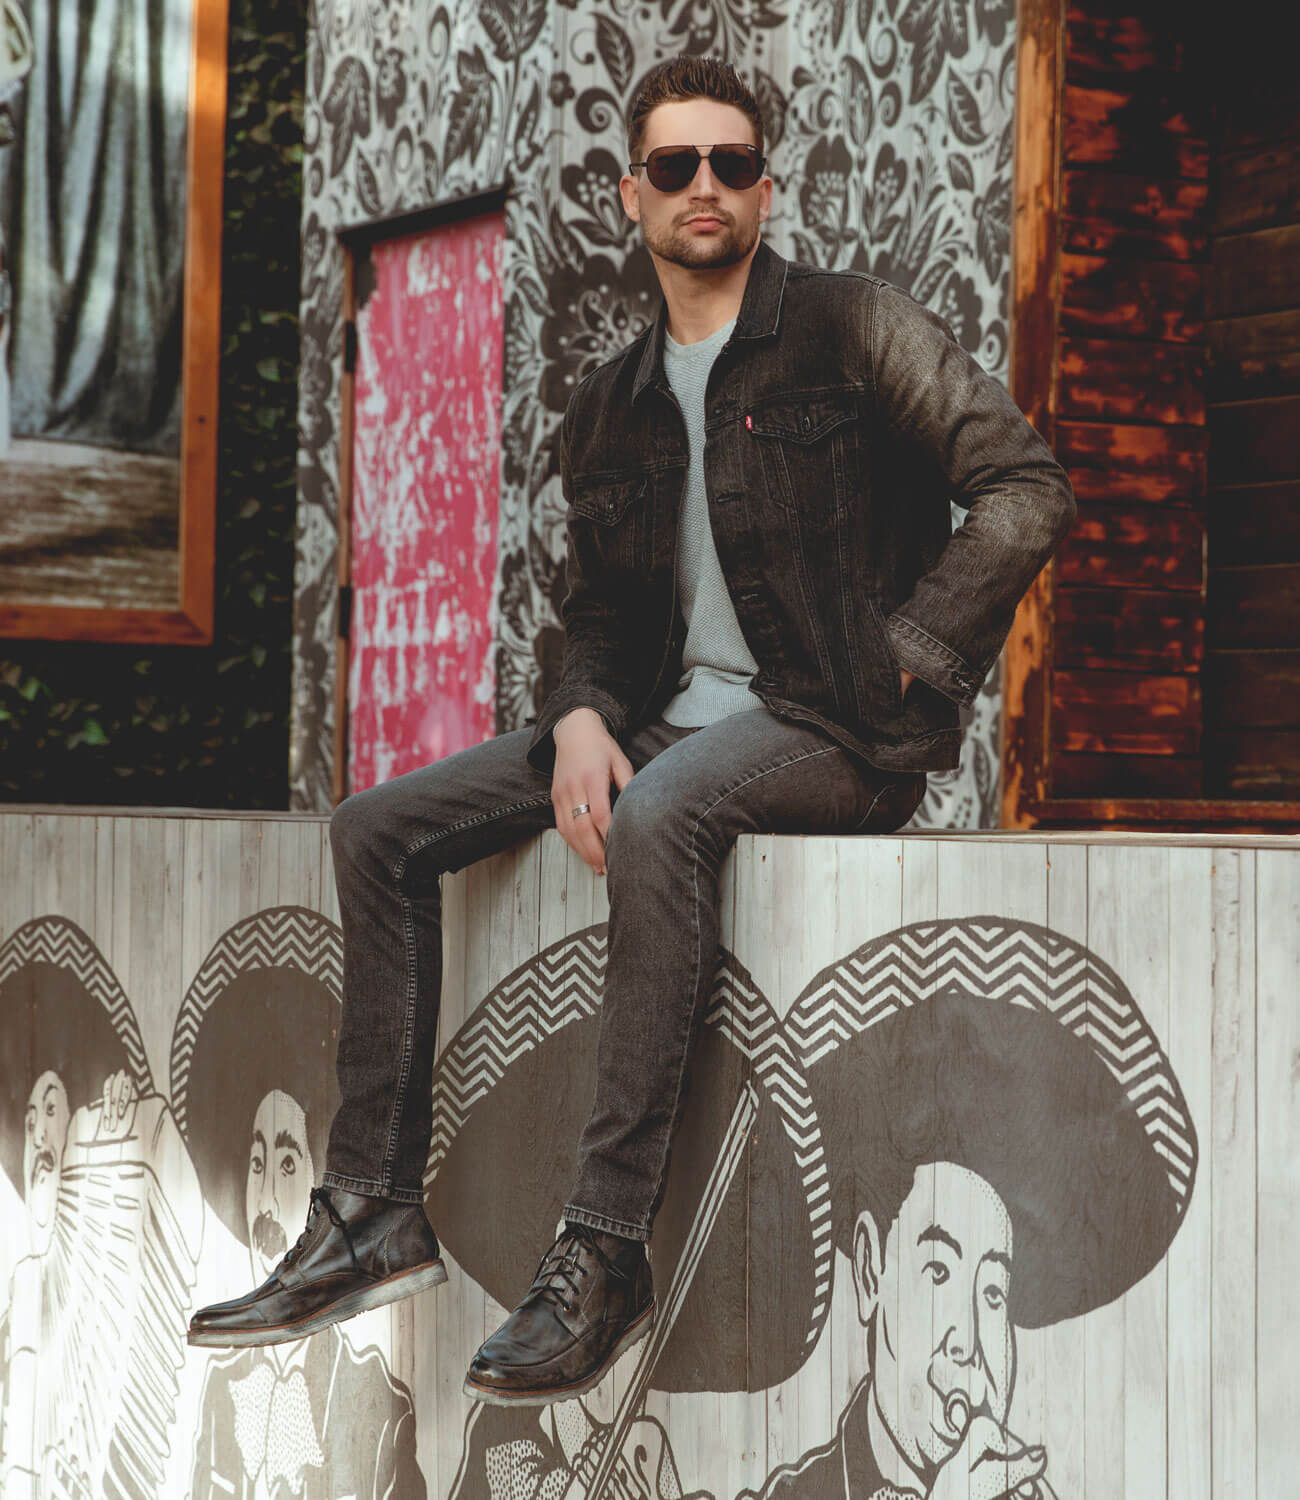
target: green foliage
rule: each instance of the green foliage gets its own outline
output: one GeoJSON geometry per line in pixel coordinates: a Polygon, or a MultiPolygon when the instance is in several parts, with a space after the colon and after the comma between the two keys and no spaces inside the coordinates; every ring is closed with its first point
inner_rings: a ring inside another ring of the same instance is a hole
{"type": "Polygon", "coordinates": [[[241,808],[287,808],[296,434],[302,135],[308,0],[231,0],[224,199],[218,503],[216,635],[211,648],[130,646],[9,640],[0,642],[0,801],[241,808]]]}

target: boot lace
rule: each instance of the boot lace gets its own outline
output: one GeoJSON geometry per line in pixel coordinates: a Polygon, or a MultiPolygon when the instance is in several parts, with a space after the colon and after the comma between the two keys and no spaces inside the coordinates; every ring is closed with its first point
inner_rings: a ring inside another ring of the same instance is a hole
{"type": "Polygon", "coordinates": [[[312,1187],[308,1215],[305,1227],[292,1247],[287,1251],[282,1259],[282,1264],[289,1265],[300,1255],[312,1231],[319,1212],[323,1208],[331,1224],[342,1232],[355,1272],[361,1269],[347,1225],[334,1206],[328,1188],[312,1187]]]}
{"type": "Polygon", "coordinates": [[[609,1274],[622,1278],[624,1274],[596,1243],[593,1232],[588,1226],[578,1224],[567,1227],[543,1258],[528,1295],[552,1301],[571,1315],[575,1309],[574,1298],[581,1294],[581,1280],[591,1273],[591,1268],[581,1260],[584,1253],[592,1253],[609,1274]]]}

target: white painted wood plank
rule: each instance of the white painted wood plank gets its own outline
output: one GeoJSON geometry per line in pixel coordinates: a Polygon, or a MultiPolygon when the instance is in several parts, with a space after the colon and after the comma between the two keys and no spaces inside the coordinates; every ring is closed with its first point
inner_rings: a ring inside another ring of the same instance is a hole
{"type": "Polygon", "coordinates": [[[1296,1351],[1300,1346],[1300,1072],[1300,849],[1256,853],[1256,939],[1261,959],[1258,972],[1257,1093],[1258,1150],[1257,1343],[1257,1496],[1281,1495],[1296,1487],[1300,1415],[1294,1371],[1296,1351]]]}
{"type": "MultiPolygon", "coordinates": [[[[1057,1322],[1042,1331],[1043,1360],[1047,1374],[1043,1400],[1043,1443],[1047,1451],[1046,1477],[1060,1500],[1082,1500],[1086,1493],[1086,1449],[1091,1415],[1086,1403],[1087,1361],[1087,1329],[1092,1315],[1057,1322]]],[[[1051,844],[1046,846],[1047,888],[1046,925],[1065,938],[1086,945],[1088,938],[1088,847],[1051,844]]]]}
{"type": "Polygon", "coordinates": [[[1169,855],[1169,904],[1175,935],[1170,948],[1169,1056],[1197,1132],[1200,1161],[1187,1211],[1167,1257],[1168,1311],[1168,1494],[1171,1500],[1211,1500],[1212,1371],[1209,1308],[1211,1304],[1211,1161],[1208,1147],[1213,1114],[1212,989],[1213,939],[1212,870],[1214,851],[1200,849],[1175,849],[1169,855]]]}
{"type": "Polygon", "coordinates": [[[1256,1500],[1256,1265],[1255,1012],[1255,853],[1218,850],[1213,873],[1214,938],[1213,1003],[1214,1114],[1208,1155],[1211,1178],[1212,1246],[1211,1308],[1213,1363],[1212,1497],[1216,1500],[1256,1500]]]}

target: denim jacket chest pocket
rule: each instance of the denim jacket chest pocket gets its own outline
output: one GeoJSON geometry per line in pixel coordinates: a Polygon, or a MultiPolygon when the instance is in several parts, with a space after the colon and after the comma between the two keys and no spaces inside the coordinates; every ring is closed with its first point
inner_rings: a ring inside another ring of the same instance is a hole
{"type": "Polygon", "coordinates": [[[621,470],[574,476],[571,500],[566,513],[568,524],[581,526],[606,569],[635,568],[640,564],[640,549],[645,543],[645,500],[650,481],[645,471],[621,470]]]}
{"type": "Polygon", "coordinates": [[[757,445],[767,492],[778,505],[806,516],[831,517],[849,508],[858,465],[859,393],[852,389],[798,391],[771,398],[750,413],[750,434],[757,445]]]}

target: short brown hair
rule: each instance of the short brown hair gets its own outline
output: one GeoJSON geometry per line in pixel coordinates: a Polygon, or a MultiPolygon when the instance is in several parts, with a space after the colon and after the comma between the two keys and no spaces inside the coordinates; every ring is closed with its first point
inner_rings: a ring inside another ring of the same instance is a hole
{"type": "Polygon", "coordinates": [[[764,150],[764,135],[762,118],[754,95],[732,65],[719,58],[680,54],[659,64],[644,78],[629,107],[627,119],[629,162],[641,160],[646,119],[654,107],[667,102],[705,96],[738,107],[751,120],[760,156],[764,150]]]}

